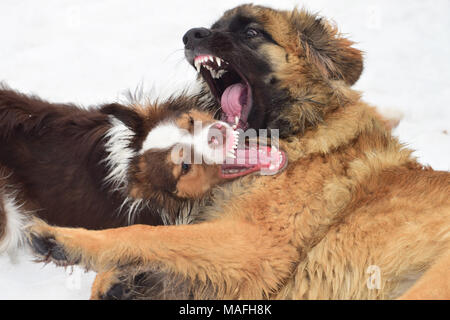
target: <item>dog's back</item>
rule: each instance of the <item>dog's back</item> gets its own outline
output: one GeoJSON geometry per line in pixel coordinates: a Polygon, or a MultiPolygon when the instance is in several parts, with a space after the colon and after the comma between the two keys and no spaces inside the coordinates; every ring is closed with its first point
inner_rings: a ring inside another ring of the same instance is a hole
{"type": "MultiPolygon", "coordinates": [[[[14,91],[2,88],[0,92],[0,188],[0,240],[0,249],[18,246],[21,241],[21,231],[30,215],[36,215],[52,224],[99,229],[128,225],[127,214],[119,214],[118,210],[124,202],[124,195],[117,191],[106,179],[111,170],[111,164],[107,160],[109,153],[105,145],[108,141],[108,132],[113,127],[112,116],[104,112],[102,108],[84,109],[71,105],[49,103],[37,98],[25,96],[14,91]]],[[[141,214],[136,222],[150,224],[157,224],[161,222],[157,215],[149,214],[141,214]]]]}

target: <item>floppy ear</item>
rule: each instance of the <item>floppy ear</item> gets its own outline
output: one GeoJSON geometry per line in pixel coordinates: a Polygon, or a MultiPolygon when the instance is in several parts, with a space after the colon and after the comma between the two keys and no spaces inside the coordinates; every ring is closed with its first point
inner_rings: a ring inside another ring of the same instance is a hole
{"type": "Polygon", "coordinates": [[[105,114],[111,115],[113,116],[122,122],[128,127],[138,134],[143,128],[143,121],[141,117],[133,109],[117,103],[108,104],[104,105],[100,108],[100,111],[105,114]]]}
{"type": "Polygon", "coordinates": [[[326,78],[337,80],[343,80],[351,86],[359,79],[363,69],[363,57],[361,51],[352,47],[353,42],[341,36],[338,32],[337,28],[330,25],[327,21],[320,17],[303,10],[294,10],[291,16],[300,36],[300,40],[308,59],[316,65],[326,78]]]}

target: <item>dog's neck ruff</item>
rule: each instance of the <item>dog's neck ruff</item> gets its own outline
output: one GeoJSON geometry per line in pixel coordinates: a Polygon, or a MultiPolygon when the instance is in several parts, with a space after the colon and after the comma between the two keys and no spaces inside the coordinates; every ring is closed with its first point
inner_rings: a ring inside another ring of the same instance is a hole
{"type": "Polygon", "coordinates": [[[105,184],[111,186],[113,191],[122,191],[127,189],[128,185],[128,172],[130,164],[133,159],[137,154],[135,150],[130,146],[135,136],[135,132],[125,125],[124,123],[113,116],[109,116],[111,126],[105,135],[105,149],[107,156],[102,160],[106,165],[108,172],[104,179],[105,184]]]}

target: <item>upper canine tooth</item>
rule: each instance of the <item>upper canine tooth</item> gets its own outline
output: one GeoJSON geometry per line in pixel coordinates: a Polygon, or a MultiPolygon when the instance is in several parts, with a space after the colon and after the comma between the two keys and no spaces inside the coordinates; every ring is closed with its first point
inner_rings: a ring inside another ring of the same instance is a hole
{"type": "Polygon", "coordinates": [[[221,64],[221,59],[217,57],[216,58],[216,63],[220,68],[221,64]]]}
{"type": "Polygon", "coordinates": [[[201,65],[199,61],[198,60],[194,62],[195,67],[198,73],[199,72],[200,72],[201,65]]]}

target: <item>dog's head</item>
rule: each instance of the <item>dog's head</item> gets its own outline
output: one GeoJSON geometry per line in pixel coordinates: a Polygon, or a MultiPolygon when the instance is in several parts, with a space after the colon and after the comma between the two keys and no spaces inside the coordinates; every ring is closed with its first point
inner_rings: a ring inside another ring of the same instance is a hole
{"type": "Polygon", "coordinates": [[[228,11],[209,28],[193,28],[184,35],[185,55],[188,61],[199,73],[222,110],[222,120],[245,130],[250,127],[255,129],[266,128],[280,129],[281,136],[286,136],[303,130],[318,123],[326,112],[333,95],[333,81],[340,81],[350,86],[357,81],[363,69],[362,55],[360,51],[352,47],[352,42],[342,37],[333,26],[322,18],[302,10],[280,11],[264,7],[251,5],[243,5],[228,11]]]}
{"type": "MultiPolygon", "coordinates": [[[[262,169],[272,170],[274,174],[283,167],[285,158],[273,158],[269,146],[257,145],[254,152],[265,151],[271,158],[265,159],[258,157],[254,159],[249,157],[250,151],[245,145],[242,149],[238,148],[238,132],[233,130],[227,123],[215,120],[211,113],[198,109],[198,102],[196,98],[183,95],[164,102],[150,105],[126,107],[116,104],[106,106],[101,110],[110,116],[112,125],[107,134],[106,150],[109,155],[106,160],[110,172],[107,179],[119,188],[126,191],[127,196],[132,199],[142,199],[156,207],[177,210],[178,205],[184,201],[202,198],[215,186],[262,169]]],[[[282,151],[276,150],[274,157],[283,156],[282,151]]]]}

